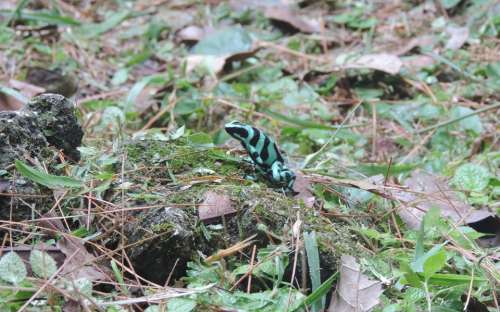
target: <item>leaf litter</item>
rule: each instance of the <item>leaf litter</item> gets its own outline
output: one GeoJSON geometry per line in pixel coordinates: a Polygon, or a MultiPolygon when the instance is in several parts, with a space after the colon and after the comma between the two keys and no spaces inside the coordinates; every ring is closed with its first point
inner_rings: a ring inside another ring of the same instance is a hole
{"type": "MultiPolygon", "coordinates": [[[[177,279],[177,267],[182,267],[191,285],[205,286],[199,291],[177,289],[191,298],[175,301],[176,291],[156,298],[168,299],[168,308],[185,305],[188,311],[205,303],[221,309],[238,308],[277,311],[295,301],[314,310],[332,289],[319,283],[336,271],[341,274],[329,310],[365,311],[383,308],[402,311],[410,307],[431,311],[438,301],[451,310],[483,305],[499,308],[486,277],[498,281],[492,261],[499,258],[490,248],[498,245],[498,236],[487,239],[476,232],[495,234],[498,227],[498,157],[495,153],[496,81],[500,74],[496,61],[498,25],[493,2],[485,1],[453,1],[406,3],[247,1],[198,3],[160,0],[151,2],[137,1],[132,9],[118,4],[105,4],[98,8],[88,1],[41,4],[41,12],[32,4],[20,3],[18,8],[25,19],[1,26],[0,44],[11,53],[1,52],[2,109],[20,107],[23,102],[53,77],[71,82],[57,67],[77,74],[78,88],[66,88],[85,99],[79,106],[89,145],[98,151],[78,164],[46,159],[24,162],[41,164],[34,183],[60,188],[62,174],[46,164],[55,163],[74,181],[87,181],[83,191],[58,190],[51,218],[65,218],[65,213],[75,214],[68,225],[58,222],[54,230],[62,233],[56,247],[73,260],[64,265],[80,276],[99,282],[111,279],[96,255],[102,253],[100,242],[108,248],[123,247],[122,224],[140,224],[149,240],[176,231],[191,231],[166,222],[132,223],[143,215],[128,210],[173,209],[186,220],[198,220],[195,239],[209,242],[203,247],[196,246],[196,254],[211,261],[200,265],[197,256],[189,254],[189,264],[182,262],[193,236],[184,236],[174,265],[168,265],[167,283],[177,279]],[[300,193],[288,202],[258,181],[246,182],[234,178],[236,160],[226,152],[210,149],[227,141],[218,129],[230,118],[247,121],[279,138],[280,146],[299,160],[321,150],[309,168],[297,171],[296,190],[300,193]],[[166,144],[159,149],[140,148],[140,155],[151,154],[145,164],[127,160],[120,170],[117,160],[137,156],[130,148],[125,155],[115,153],[129,134],[138,134],[144,123],[152,131],[135,136],[145,141],[160,137],[166,144]],[[425,247],[440,257],[423,259],[438,270],[425,271],[410,261],[420,243],[414,237],[426,215],[432,215],[434,206],[441,211],[426,229],[425,247]],[[308,235],[308,254],[320,254],[321,274],[305,268],[301,260],[301,230],[316,233],[313,243],[308,235]],[[203,163],[188,164],[189,153],[171,156],[163,152],[184,139],[198,148],[194,154],[201,158],[208,152],[215,158],[203,163]],[[327,240],[330,234],[354,238],[349,247],[360,246],[369,256],[354,248],[348,252],[360,261],[345,255],[333,261],[325,255],[342,247],[342,242],[327,240]],[[268,242],[293,251],[289,257],[261,257],[268,242]],[[452,293],[439,285],[453,285],[458,271],[471,287],[452,293]],[[446,244],[448,239],[432,235],[446,218],[453,242],[446,244]],[[485,246],[467,249],[456,242],[457,232],[485,246]],[[390,290],[383,293],[380,283],[361,273],[369,271],[383,278],[390,290]],[[165,139],[178,123],[183,133],[174,140],[165,139]],[[409,283],[397,273],[409,269],[417,271],[409,283]],[[92,242],[84,243],[67,232],[67,226],[92,242]],[[318,216],[330,209],[336,212],[327,222],[318,216]],[[38,79],[30,79],[29,68],[41,68],[38,79]],[[246,240],[247,221],[255,224],[251,238],[246,240]],[[284,269],[296,272],[294,281],[284,286],[289,277],[284,269]],[[252,270],[255,254],[264,269],[252,270]],[[309,272],[315,290],[306,291],[309,272]],[[208,168],[201,179],[194,168],[208,168]],[[21,61],[19,51],[27,51],[30,57],[21,61]],[[407,167],[392,163],[402,160],[409,162],[407,167]],[[13,42],[14,31],[23,34],[13,42]],[[416,273],[426,273],[426,281],[416,273]],[[272,284],[273,293],[264,292],[272,284]],[[383,175],[374,176],[367,168],[383,175]],[[181,199],[169,202],[174,195],[181,199]]],[[[114,272],[117,282],[142,287],[139,276],[132,269],[114,272]]],[[[147,302],[155,295],[132,298],[125,291],[105,305],[147,302]]],[[[11,167],[0,168],[2,191],[12,195],[11,167]]],[[[165,241],[157,240],[148,246],[161,250],[165,241]]],[[[123,269],[129,260],[122,256],[123,269]]],[[[17,4],[4,8],[13,11],[17,4]]]]}

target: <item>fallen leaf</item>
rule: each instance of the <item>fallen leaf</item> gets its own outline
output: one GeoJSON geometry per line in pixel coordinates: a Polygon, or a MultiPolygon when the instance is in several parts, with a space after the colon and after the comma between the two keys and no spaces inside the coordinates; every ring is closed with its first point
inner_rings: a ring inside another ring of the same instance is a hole
{"type": "Polygon", "coordinates": [[[4,93],[0,93],[0,111],[15,111],[21,109],[23,105],[23,103],[15,98],[11,96],[4,93]]]}
{"type": "Polygon", "coordinates": [[[187,56],[186,61],[186,70],[189,72],[197,68],[205,69],[210,74],[215,75],[223,69],[225,64],[233,61],[245,59],[255,54],[259,48],[246,30],[240,27],[229,27],[212,33],[202,39],[193,47],[191,55],[187,56]]]}
{"type": "Polygon", "coordinates": [[[352,61],[348,61],[341,66],[348,69],[351,68],[364,68],[373,69],[385,72],[393,75],[398,74],[403,64],[400,58],[394,54],[382,53],[377,54],[370,54],[364,55],[352,61]]]}
{"type": "Polygon", "coordinates": [[[435,59],[427,55],[413,55],[411,56],[402,58],[403,63],[404,67],[416,72],[423,68],[428,67],[429,67],[435,64],[435,59]]]}
{"type": "Polygon", "coordinates": [[[408,190],[391,191],[391,195],[396,199],[400,200],[403,204],[398,212],[403,221],[412,229],[418,229],[425,213],[432,207],[437,207],[441,210],[441,215],[450,219],[459,224],[464,224],[474,223],[491,216],[493,214],[486,210],[476,210],[471,206],[461,200],[455,191],[451,189],[445,179],[419,170],[413,172],[410,178],[405,181],[408,190]]]}
{"type": "Polygon", "coordinates": [[[400,47],[390,52],[393,54],[399,56],[404,55],[411,51],[412,50],[417,47],[421,48],[424,47],[431,47],[433,46],[435,41],[435,37],[430,35],[422,35],[424,36],[420,36],[413,38],[406,42],[406,44],[400,45],[400,47]]]}
{"type": "Polygon", "coordinates": [[[203,202],[199,205],[198,209],[198,213],[200,220],[204,221],[205,223],[209,223],[215,219],[219,217],[227,215],[236,213],[237,211],[233,208],[231,200],[228,195],[224,194],[217,193],[213,191],[207,191],[204,198],[203,202]]]}
{"type": "Polygon", "coordinates": [[[226,57],[222,56],[202,55],[190,55],[186,57],[186,72],[190,72],[197,68],[204,70],[213,75],[215,75],[223,69],[226,62],[226,57]]]}
{"type": "Polygon", "coordinates": [[[279,5],[277,6],[272,6],[265,9],[264,15],[268,18],[277,21],[285,23],[289,25],[295,29],[300,31],[304,33],[319,33],[321,30],[321,26],[318,20],[310,19],[301,15],[298,11],[292,9],[291,7],[283,5],[279,5]]]}
{"type": "Polygon", "coordinates": [[[192,49],[192,54],[222,56],[228,57],[230,55],[247,52],[251,51],[254,47],[254,41],[248,32],[241,27],[228,27],[214,32],[200,40],[192,49]]]}
{"type": "Polygon", "coordinates": [[[467,40],[469,36],[469,31],[468,27],[459,27],[449,26],[446,28],[446,32],[451,36],[445,46],[445,49],[457,50],[463,46],[467,40]]]}
{"type": "Polygon", "coordinates": [[[299,193],[293,198],[297,199],[301,199],[303,200],[306,207],[310,208],[314,205],[315,199],[315,197],[310,190],[311,186],[310,180],[300,172],[296,172],[296,180],[294,184],[294,190],[299,193]]]}
{"type": "Polygon", "coordinates": [[[21,109],[28,100],[32,97],[38,94],[45,92],[46,90],[28,83],[15,80],[11,79],[3,87],[0,81],[0,111],[15,111],[21,109]]]}
{"type": "Polygon", "coordinates": [[[232,9],[236,11],[255,10],[262,10],[268,7],[272,6],[283,5],[287,5],[291,3],[291,1],[285,0],[230,0],[229,5],[232,9]]]}
{"type": "Polygon", "coordinates": [[[96,258],[87,251],[83,243],[78,239],[69,235],[65,235],[57,242],[57,246],[66,256],[67,261],[60,275],[69,275],[75,279],[85,278],[91,281],[102,280],[108,280],[108,278],[104,271],[96,262],[96,258]],[[69,257],[76,253],[76,255],[68,260],[69,257]]]}
{"type": "Polygon", "coordinates": [[[13,88],[19,90],[22,94],[28,98],[30,98],[40,94],[46,92],[45,88],[34,85],[27,82],[12,79],[9,81],[9,85],[13,88]]]}
{"type": "Polygon", "coordinates": [[[54,233],[58,233],[63,234],[61,239],[59,239],[56,245],[59,250],[66,256],[66,262],[63,269],[60,273],[62,275],[69,275],[76,280],[80,278],[86,278],[91,281],[102,280],[108,280],[107,276],[104,268],[96,263],[96,258],[87,251],[82,241],[77,238],[65,233],[65,228],[60,219],[55,219],[55,213],[47,213],[43,216],[47,219],[42,219],[39,223],[42,228],[50,229],[49,234],[54,235],[54,233]]]}
{"type": "Polygon", "coordinates": [[[179,42],[196,42],[201,40],[211,32],[214,31],[210,28],[203,28],[198,26],[192,25],[191,25],[184,28],[183,28],[176,33],[176,37],[179,42]]]}
{"type": "Polygon", "coordinates": [[[383,291],[381,282],[368,279],[368,277],[360,272],[360,267],[355,258],[348,255],[341,255],[340,279],[336,291],[331,300],[328,312],[346,312],[357,311],[361,312],[365,311],[369,311],[380,303],[379,298],[383,291]]]}

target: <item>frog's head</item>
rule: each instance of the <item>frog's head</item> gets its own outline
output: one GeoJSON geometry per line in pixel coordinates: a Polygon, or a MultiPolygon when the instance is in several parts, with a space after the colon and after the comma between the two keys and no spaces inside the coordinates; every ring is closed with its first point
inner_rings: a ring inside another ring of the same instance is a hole
{"type": "Polygon", "coordinates": [[[243,141],[247,140],[250,134],[251,127],[238,121],[232,121],[232,122],[225,124],[225,129],[228,134],[234,138],[238,140],[243,141]]]}

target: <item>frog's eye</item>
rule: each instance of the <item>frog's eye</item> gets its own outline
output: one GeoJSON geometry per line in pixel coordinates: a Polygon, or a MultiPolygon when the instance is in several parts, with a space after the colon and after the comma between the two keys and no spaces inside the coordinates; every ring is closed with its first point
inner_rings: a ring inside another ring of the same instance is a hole
{"type": "Polygon", "coordinates": [[[244,139],[248,137],[248,131],[244,128],[236,126],[237,127],[226,127],[226,131],[231,135],[241,139],[244,139]]]}

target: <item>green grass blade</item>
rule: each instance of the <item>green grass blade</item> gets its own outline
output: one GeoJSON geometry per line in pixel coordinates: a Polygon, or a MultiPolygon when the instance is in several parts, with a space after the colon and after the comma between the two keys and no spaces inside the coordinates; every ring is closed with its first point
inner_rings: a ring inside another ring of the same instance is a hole
{"type": "Polygon", "coordinates": [[[110,16],[101,23],[93,24],[87,24],[82,26],[80,30],[82,36],[88,39],[91,38],[96,37],[102,34],[111,30],[122,23],[125,20],[130,17],[130,11],[124,11],[116,12],[110,16]]]}
{"type": "Polygon", "coordinates": [[[32,167],[19,160],[15,160],[15,166],[18,172],[25,177],[37,183],[45,186],[49,188],[78,188],[84,186],[84,183],[81,181],[70,177],[62,176],[57,176],[46,173],[32,167]]]}
{"type": "MultiPolygon", "coordinates": [[[[321,286],[320,265],[319,255],[317,242],[316,235],[314,231],[310,232],[304,232],[304,239],[305,247],[307,255],[307,259],[312,286],[313,292],[321,286]]],[[[316,301],[312,306],[310,311],[316,312],[321,311],[324,307],[326,298],[322,297],[320,301],[316,301]]]]}
{"type": "Polygon", "coordinates": [[[25,104],[28,102],[28,98],[27,98],[22,94],[16,90],[9,87],[4,86],[0,85],[0,92],[15,98],[17,100],[24,104],[25,104]]]}
{"type": "Polygon", "coordinates": [[[318,300],[325,296],[331,289],[331,287],[333,283],[337,278],[339,274],[339,272],[337,272],[331,276],[319,287],[304,299],[302,303],[295,308],[295,309],[291,311],[294,312],[299,311],[302,307],[310,305],[314,303],[318,300]]]}
{"type": "MultiPolygon", "coordinates": [[[[468,275],[456,274],[452,274],[434,273],[429,279],[428,283],[431,285],[441,286],[445,286],[449,287],[463,285],[470,285],[472,277],[468,275]]],[[[480,286],[480,284],[488,284],[488,279],[476,276],[475,275],[472,282],[474,286],[480,286]]],[[[424,280],[424,275],[420,273],[417,274],[424,280]]]]}
{"type": "Polygon", "coordinates": [[[128,296],[129,295],[128,290],[125,284],[122,272],[121,272],[116,263],[115,260],[112,260],[111,262],[111,266],[115,277],[118,282],[121,289],[124,294],[128,296]]]}
{"type": "Polygon", "coordinates": [[[36,11],[22,11],[21,18],[32,21],[55,25],[70,26],[79,26],[81,23],[77,20],[74,19],[68,16],[61,15],[57,13],[45,11],[38,12],[36,11]]]}

